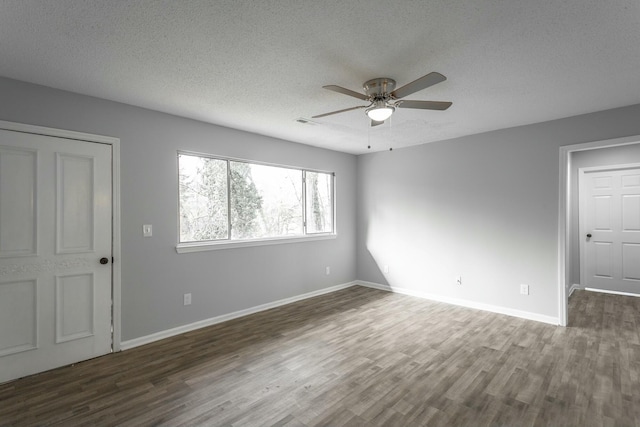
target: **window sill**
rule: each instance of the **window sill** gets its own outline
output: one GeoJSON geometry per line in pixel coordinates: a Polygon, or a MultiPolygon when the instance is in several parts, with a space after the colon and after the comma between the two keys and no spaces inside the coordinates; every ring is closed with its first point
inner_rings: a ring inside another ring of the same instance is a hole
{"type": "Polygon", "coordinates": [[[336,239],[337,234],[324,234],[320,235],[311,235],[296,237],[275,238],[237,241],[196,242],[185,243],[181,243],[176,246],[176,253],[186,253],[227,249],[246,247],[296,243],[314,241],[329,240],[336,239]]]}

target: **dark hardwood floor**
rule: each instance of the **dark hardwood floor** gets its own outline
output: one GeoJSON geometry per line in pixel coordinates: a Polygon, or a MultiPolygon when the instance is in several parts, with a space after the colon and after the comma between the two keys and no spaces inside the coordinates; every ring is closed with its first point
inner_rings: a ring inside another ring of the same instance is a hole
{"type": "Polygon", "coordinates": [[[359,287],[352,288],[238,319],[126,351],[0,385],[0,425],[77,425],[256,426],[420,426],[640,426],[640,299],[577,291],[570,299],[570,327],[565,328],[359,287]]]}

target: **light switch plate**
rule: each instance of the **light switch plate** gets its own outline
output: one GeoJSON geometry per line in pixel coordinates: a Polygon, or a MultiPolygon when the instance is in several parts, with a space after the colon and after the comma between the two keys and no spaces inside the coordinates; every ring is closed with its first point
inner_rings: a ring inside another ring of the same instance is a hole
{"type": "Polygon", "coordinates": [[[148,224],[144,224],[146,225],[143,225],[143,237],[151,237],[152,235],[152,225],[148,224]]]}

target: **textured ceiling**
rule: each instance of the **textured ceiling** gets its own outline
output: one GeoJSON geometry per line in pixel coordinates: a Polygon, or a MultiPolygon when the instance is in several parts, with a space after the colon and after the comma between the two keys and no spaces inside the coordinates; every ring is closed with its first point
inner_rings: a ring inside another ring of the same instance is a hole
{"type": "Polygon", "coordinates": [[[0,76],[90,95],[284,139],[351,153],[365,153],[370,143],[373,150],[395,148],[640,103],[640,2],[636,0],[479,0],[386,1],[324,0],[109,1],[99,0],[0,0],[0,76]],[[453,101],[453,106],[445,112],[399,109],[387,124],[371,129],[362,109],[314,120],[315,124],[301,124],[295,120],[366,103],[322,88],[331,83],[359,91],[364,81],[378,77],[391,77],[401,86],[433,70],[445,74],[449,80],[410,96],[406,99],[453,101]]]}

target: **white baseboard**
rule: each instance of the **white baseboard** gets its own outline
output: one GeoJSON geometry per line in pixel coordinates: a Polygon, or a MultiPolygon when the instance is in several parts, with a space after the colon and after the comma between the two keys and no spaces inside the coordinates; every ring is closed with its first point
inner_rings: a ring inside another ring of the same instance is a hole
{"type": "Polygon", "coordinates": [[[245,316],[296,302],[302,300],[334,292],[357,285],[356,281],[342,284],[295,296],[237,311],[203,320],[141,337],[121,342],[120,349],[125,350],[140,346],[177,335],[245,316]]]}
{"type": "Polygon", "coordinates": [[[356,281],[355,284],[371,288],[408,295],[421,298],[444,303],[496,313],[545,323],[555,325],[559,325],[559,319],[555,317],[497,306],[466,300],[421,292],[403,288],[389,286],[371,282],[361,281],[356,281]]]}
{"type": "Polygon", "coordinates": [[[206,319],[200,321],[121,342],[120,349],[126,350],[174,336],[248,315],[278,307],[306,299],[334,292],[354,286],[362,286],[390,292],[398,293],[444,303],[502,314],[555,325],[559,324],[558,319],[554,317],[475,302],[466,300],[435,295],[403,288],[393,287],[376,283],[356,280],[356,281],[338,285],[280,300],[206,319]]]}
{"type": "Polygon", "coordinates": [[[572,284],[568,292],[568,297],[570,297],[573,293],[576,290],[580,290],[585,289],[579,284],[572,284]]]}
{"type": "Polygon", "coordinates": [[[585,290],[593,292],[597,292],[610,294],[617,295],[625,296],[640,297],[640,294],[626,292],[618,291],[607,290],[603,289],[591,288],[584,288],[585,290]]]}

